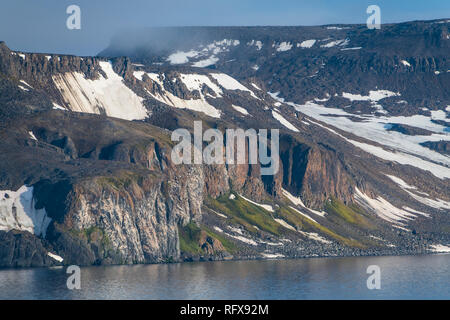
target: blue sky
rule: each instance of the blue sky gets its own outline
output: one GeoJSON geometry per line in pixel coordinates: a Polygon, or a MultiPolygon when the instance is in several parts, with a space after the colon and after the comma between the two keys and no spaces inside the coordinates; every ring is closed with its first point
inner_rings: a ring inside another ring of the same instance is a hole
{"type": "Polygon", "coordinates": [[[365,23],[367,18],[366,9],[368,5],[375,4],[381,7],[382,23],[398,22],[412,20],[423,20],[443,18],[450,18],[450,0],[318,0],[190,0],[50,0],[1,0],[0,9],[0,40],[4,40],[11,49],[38,52],[67,53],[81,55],[94,55],[106,47],[114,34],[125,28],[157,26],[186,26],[199,25],[204,26],[221,25],[314,25],[338,23],[365,23]],[[66,25],[66,9],[71,3],[81,7],[81,30],[67,30],[66,25]]]}

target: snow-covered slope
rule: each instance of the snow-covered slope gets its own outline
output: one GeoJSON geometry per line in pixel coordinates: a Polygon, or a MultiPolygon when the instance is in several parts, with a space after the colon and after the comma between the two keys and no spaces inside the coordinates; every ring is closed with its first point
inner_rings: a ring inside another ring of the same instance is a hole
{"type": "Polygon", "coordinates": [[[198,112],[201,112],[213,118],[220,118],[223,111],[218,106],[229,105],[228,112],[235,110],[242,114],[248,115],[242,107],[237,108],[237,106],[230,103],[230,98],[224,100],[225,92],[229,94],[249,96],[250,99],[261,100],[256,94],[241,83],[227,74],[214,72],[208,73],[164,73],[148,72],[141,70],[135,70],[133,73],[134,78],[138,80],[138,84],[143,86],[144,90],[151,98],[175,108],[187,109],[198,112]],[[151,82],[151,87],[147,82],[149,78],[151,82]]]}
{"type": "Polygon", "coordinates": [[[88,79],[80,72],[70,72],[54,75],[53,80],[55,84],[62,96],[68,109],[78,112],[105,114],[109,116],[130,120],[144,119],[147,115],[147,111],[142,102],[143,98],[140,97],[123,83],[123,78],[115,73],[110,62],[101,61],[99,64],[106,76],[99,74],[99,78],[94,80],[88,79]]]}
{"type": "MultiPolygon", "coordinates": [[[[329,99],[318,99],[301,104],[286,101],[277,94],[268,93],[274,98],[295,108],[295,110],[341,130],[389,148],[385,149],[379,146],[358,141],[345,137],[329,127],[325,128],[350,142],[356,146],[382,159],[395,161],[402,164],[409,165],[432,172],[436,176],[442,178],[450,178],[450,157],[427,148],[421,144],[427,141],[450,141],[450,135],[446,127],[435,121],[445,119],[445,113],[442,117],[443,111],[433,111],[430,116],[421,115],[403,116],[389,116],[381,114],[353,114],[338,108],[327,107],[316,102],[321,101],[325,102],[329,99]],[[431,135],[411,135],[389,130],[392,123],[408,125],[417,128],[430,131],[431,135]]],[[[343,93],[343,97],[351,101],[368,101],[381,107],[382,101],[389,97],[401,95],[385,90],[373,90],[367,95],[343,93]]],[[[314,122],[318,125],[324,126],[314,122]]]]}

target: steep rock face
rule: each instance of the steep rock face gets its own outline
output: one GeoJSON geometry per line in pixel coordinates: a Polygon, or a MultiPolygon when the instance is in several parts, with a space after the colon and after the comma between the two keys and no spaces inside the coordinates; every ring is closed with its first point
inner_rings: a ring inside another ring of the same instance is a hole
{"type": "MultiPolygon", "coordinates": [[[[179,259],[178,226],[201,220],[201,207],[203,199],[203,175],[200,167],[191,167],[184,171],[180,170],[176,178],[159,177],[153,173],[141,174],[130,172],[116,173],[115,177],[100,177],[74,184],[63,198],[66,205],[65,214],[54,218],[55,222],[50,229],[47,237],[67,263],[90,264],[111,264],[153,263],[179,259]]],[[[52,188],[51,184],[40,189],[41,205],[50,205],[52,200],[44,196],[45,188],[52,188]]],[[[65,210],[60,207],[48,209],[51,216],[65,210]]]]}
{"type": "Polygon", "coordinates": [[[0,231],[0,266],[5,267],[35,267],[50,266],[55,264],[55,260],[53,259],[47,254],[48,250],[48,244],[46,244],[38,238],[27,232],[21,232],[13,230],[8,232],[0,231]]]}
{"type": "Polygon", "coordinates": [[[8,48],[4,42],[0,42],[0,71],[18,79],[25,79],[30,81],[30,85],[35,83],[39,86],[42,81],[43,88],[49,78],[52,74],[77,71],[84,73],[87,77],[92,79],[96,77],[97,73],[100,69],[98,63],[99,59],[92,57],[82,57],[66,55],[50,55],[35,53],[23,53],[12,51],[8,48]]]}
{"type": "Polygon", "coordinates": [[[216,198],[221,195],[225,193],[230,189],[229,180],[229,175],[227,169],[225,165],[206,165],[202,167],[205,180],[204,186],[204,190],[206,194],[210,195],[211,197],[216,198]]]}
{"type": "Polygon", "coordinates": [[[308,153],[307,158],[308,162],[307,163],[304,177],[302,182],[303,186],[301,191],[302,199],[305,199],[305,203],[313,207],[320,207],[328,199],[333,197],[341,199],[346,202],[349,202],[352,198],[350,184],[342,165],[337,157],[331,153],[316,149],[311,149],[308,153]]]}
{"type": "Polygon", "coordinates": [[[176,226],[186,224],[191,221],[201,220],[201,207],[203,199],[203,175],[200,167],[190,167],[184,172],[180,170],[174,179],[157,177],[153,174],[145,175],[138,175],[131,173],[123,173],[113,177],[102,177],[74,185],[72,190],[67,195],[70,206],[62,221],[57,227],[61,231],[75,236],[68,240],[66,236],[61,239],[55,234],[49,236],[54,238],[56,247],[60,248],[59,253],[71,261],[86,263],[78,258],[85,255],[90,263],[150,263],[179,260],[178,230],[176,226]],[[77,242],[81,239],[84,244],[84,253],[80,255],[79,251],[72,252],[73,246],[68,246],[65,242],[77,242]]]}
{"type": "Polygon", "coordinates": [[[98,197],[80,196],[77,210],[68,217],[69,222],[75,229],[82,230],[97,227],[103,230],[107,234],[112,246],[120,253],[124,263],[138,263],[156,261],[166,254],[176,256],[176,229],[169,224],[175,219],[167,213],[170,212],[160,194],[150,189],[144,200],[139,198],[141,190],[136,190],[136,195],[126,194],[122,195],[102,191],[98,197]],[[170,245],[171,240],[175,245],[170,245]]]}
{"type": "MultiPolygon", "coordinates": [[[[257,200],[261,200],[266,193],[266,190],[264,190],[264,185],[259,174],[260,168],[258,164],[254,165],[250,164],[235,164],[231,165],[228,165],[228,176],[230,177],[231,187],[232,189],[252,197],[257,200]]],[[[247,156],[248,156],[248,149],[247,152],[247,156]]]]}
{"type": "Polygon", "coordinates": [[[306,205],[315,208],[321,208],[327,199],[334,198],[342,199],[345,203],[352,201],[352,190],[348,175],[335,151],[331,150],[325,150],[320,147],[312,147],[308,145],[297,142],[291,137],[283,137],[280,148],[280,156],[282,164],[282,175],[280,179],[287,189],[294,194],[300,195],[306,205]]]}

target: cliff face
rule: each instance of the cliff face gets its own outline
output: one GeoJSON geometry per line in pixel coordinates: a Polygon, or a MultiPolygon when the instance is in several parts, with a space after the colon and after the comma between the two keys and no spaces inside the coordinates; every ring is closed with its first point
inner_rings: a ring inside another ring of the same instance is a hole
{"type": "MultiPolygon", "coordinates": [[[[159,144],[150,144],[142,151],[123,146],[110,153],[108,160],[134,163],[148,169],[149,172],[121,171],[107,177],[99,177],[71,185],[64,197],[66,206],[64,216],[56,216],[62,211],[50,209],[54,200],[45,195],[55,186],[40,186],[39,191],[42,195],[40,204],[49,209],[49,215],[56,219],[48,238],[59,254],[64,257],[66,263],[105,264],[156,263],[181,260],[179,229],[191,223],[202,223],[205,212],[202,206],[206,197],[216,198],[234,190],[258,201],[268,196],[261,178],[247,165],[211,165],[207,166],[195,165],[175,166],[159,144]]],[[[218,239],[202,231],[198,242],[205,257],[228,254],[218,239]]]]}
{"type": "MultiPolygon", "coordinates": [[[[93,263],[150,263],[179,260],[178,225],[187,224],[190,220],[201,220],[201,206],[203,198],[203,190],[201,169],[193,168],[178,177],[183,180],[171,179],[165,180],[156,178],[152,175],[139,177],[133,174],[123,173],[123,176],[108,178],[99,178],[94,181],[85,182],[75,186],[69,195],[71,202],[70,208],[59,228],[68,230],[87,241],[92,255],[93,263]]],[[[69,260],[78,261],[77,253],[71,252],[61,245],[63,254],[69,260]]]]}
{"type": "Polygon", "coordinates": [[[327,199],[334,198],[338,198],[347,203],[352,202],[352,188],[349,179],[349,173],[345,170],[341,160],[332,150],[326,150],[316,147],[311,147],[288,138],[288,140],[281,143],[282,149],[280,155],[282,163],[282,180],[278,185],[284,185],[291,193],[300,195],[306,205],[313,208],[322,209],[327,199]]]}
{"type": "Polygon", "coordinates": [[[43,88],[47,81],[51,80],[51,75],[59,73],[70,72],[81,72],[91,79],[95,78],[100,69],[98,63],[99,59],[92,57],[82,57],[67,55],[41,54],[39,53],[24,53],[12,51],[8,48],[4,42],[0,42],[0,69],[2,73],[10,75],[18,79],[26,79],[31,82],[42,83],[43,88]]]}
{"type": "Polygon", "coordinates": [[[58,263],[48,255],[48,244],[42,242],[42,240],[27,232],[22,232],[11,230],[13,231],[6,232],[0,231],[0,266],[5,267],[40,267],[57,265],[58,263]]]}

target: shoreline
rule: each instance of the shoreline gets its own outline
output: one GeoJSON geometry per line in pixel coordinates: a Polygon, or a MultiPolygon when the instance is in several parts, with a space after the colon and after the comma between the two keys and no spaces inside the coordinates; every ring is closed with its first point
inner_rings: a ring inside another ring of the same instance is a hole
{"type": "MultiPolygon", "coordinates": [[[[185,261],[145,263],[125,264],[105,264],[79,265],[80,268],[101,267],[139,266],[158,265],[172,265],[198,263],[219,262],[234,262],[257,261],[286,261],[310,259],[342,258],[347,258],[390,257],[405,257],[409,256],[412,257],[421,256],[444,255],[450,255],[450,252],[422,252],[418,253],[390,254],[392,253],[373,255],[375,254],[359,255],[321,255],[313,256],[291,257],[266,258],[260,257],[252,257],[232,259],[203,259],[189,261],[185,260],[185,261]]],[[[21,270],[51,269],[59,269],[71,266],[68,264],[60,264],[62,265],[29,267],[0,267],[0,272],[4,271],[21,270]]]]}

